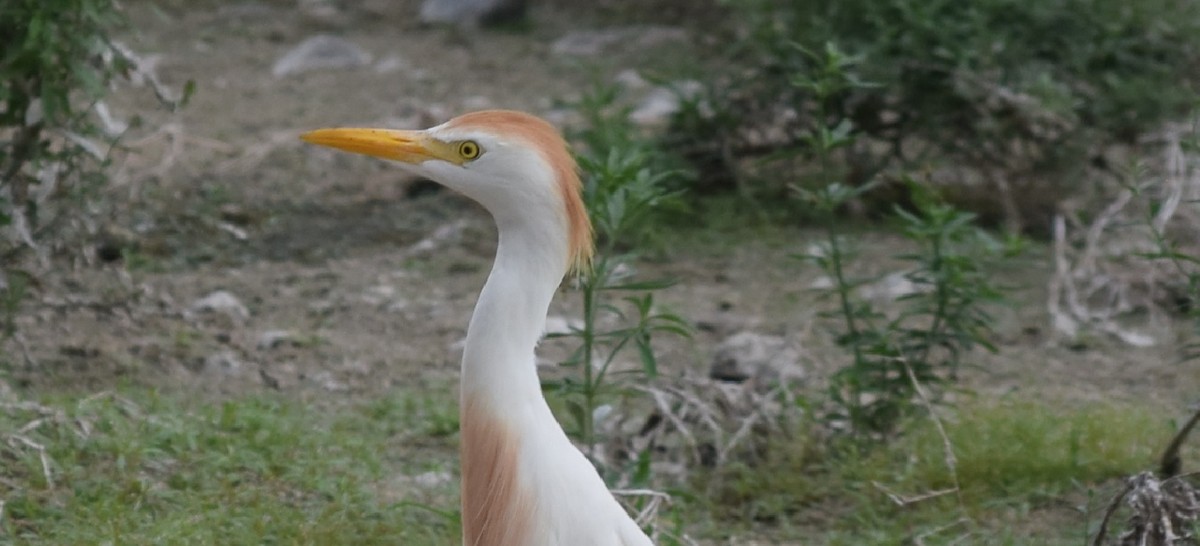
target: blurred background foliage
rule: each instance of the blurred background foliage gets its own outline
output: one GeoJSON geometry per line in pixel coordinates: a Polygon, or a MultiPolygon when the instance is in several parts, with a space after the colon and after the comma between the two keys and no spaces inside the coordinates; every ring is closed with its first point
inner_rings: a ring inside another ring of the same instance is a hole
{"type": "MultiPolygon", "coordinates": [[[[812,148],[803,138],[814,127],[834,126],[830,120],[844,120],[863,137],[841,151],[849,184],[856,186],[875,180],[899,182],[904,171],[922,170],[934,173],[933,181],[949,187],[949,197],[993,222],[1046,235],[1055,204],[1075,192],[1086,192],[1093,171],[1114,168],[1109,152],[1116,146],[1137,146],[1142,135],[1186,114],[1196,103],[1200,61],[1200,4],[1184,0],[1155,0],[1133,3],[1116,0],[976,0],[850,0],[838,3],[803,0],[727,0],[720,3],[732,18],[731,41],[717,41],[712,53],[726,59],[724,72],[703,75],[708,92],[702,108],[684,108],[666,142],[697,165],[701,191],[720,192],[743,186],[764,199],[783,195],[797,174],[803,179],[812,148]],[[805,83],[827,70],[840,71],[851,85],[819,89],[805,83]],[[831,48],[843,56],[839,65],[828,64],[821,54],[831,48]]],[[[903,184],[883,184],[863,201],[869,210],[903,198],[903,184]]]]}

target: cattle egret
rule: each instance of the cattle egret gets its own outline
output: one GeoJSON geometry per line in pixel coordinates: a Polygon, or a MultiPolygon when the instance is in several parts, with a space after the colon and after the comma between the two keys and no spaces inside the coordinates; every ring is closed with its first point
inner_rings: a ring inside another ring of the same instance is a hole
{"type": "Polygon", "coordinates": [[[544,400],[535,367],[535,347],[543,333],[550,301],[568,270],[588,266],[593,249],[591,226],[582,199],[577,167],[560,133],[547,122],[526,113],[493,110],[470,113],[423,131],[341,128],[316,130],[301,136],[307,142],[396,161],[404,169],[460,192],[483,206],[496,221],[499,241],[495,259],[468,326],[461,367],[460,403],[462,532],[464,546],[644,546],[653,544],[615,499],[587,458],[571,443],[544,400]]]}

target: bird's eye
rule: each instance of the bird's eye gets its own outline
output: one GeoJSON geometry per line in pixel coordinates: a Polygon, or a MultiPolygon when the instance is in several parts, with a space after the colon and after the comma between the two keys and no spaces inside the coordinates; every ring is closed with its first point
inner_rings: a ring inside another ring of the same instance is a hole
{"type": "Polygon", "coordinates": [[[472,160],[478,157],[481,153],[481,149],[476,142],[468,140],[458,144],[458,152],[463,159],[472,160]]]}

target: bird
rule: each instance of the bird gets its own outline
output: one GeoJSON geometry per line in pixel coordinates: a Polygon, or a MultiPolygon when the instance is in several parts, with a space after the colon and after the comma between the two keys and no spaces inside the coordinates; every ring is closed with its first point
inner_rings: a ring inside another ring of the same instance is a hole
{"type": "Polygon", "coordinates": [[[354,128],[319,129],[300,135],[305,142],[393,161],[404,170],[447,187],[482,205],[495,221],[498,242],[493,264],[468,324],[461,364],[460,391],[461,526],[463,546],[653,546],[653,542],[616,500],[593,465],[570,440],[544,399],[535,364],[535,348],[544,332],[549,304],[567,274],[588,268],[594,251],[592,227],[583,199],[577,165],[562,134],[553,125],[534,115],[512,110],[489,110],[467,113],[425,130],[354,128]]]}

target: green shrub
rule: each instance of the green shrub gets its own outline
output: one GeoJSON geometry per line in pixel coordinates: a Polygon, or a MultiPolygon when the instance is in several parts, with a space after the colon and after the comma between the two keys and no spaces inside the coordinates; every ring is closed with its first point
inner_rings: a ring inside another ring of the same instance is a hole
{"type": "MultiPolygon", "coordinates": [[[[114,79],[139,69],[127,50],[112,42],[109,34],[126,22],[116,0],[7,0],[0,3],[0,300],[11,315],[28,286],[36,284],[37,274],[18,269],[28,250],[37,250],[44,263],[51,250],[71,246],[87,228],[87,217],[97,210],[97,190],[105,185],[109,154],[119,136],[112,127],[102,128],[92,108],[105,95],[114,79]]],[[[181,98],[168,97],[156,84],[154,91],[160,102],[173,108],[185,102],[192,89],[190,82],[181,98]]]]}
{"type": "Polygon", "coordinates": [[[568,373],[559,379],[543,382],[561,401],[569,414],[564,419],[568,433],[582,443],[589,457],[600,440],[595,429],[595,412],[607,398],[629,391],[609,374],[611,365],[629,350],[636,350],[642,368],[633,375],[649,380],[657,375],[657,360],[652,341],[657,333],[690,334],[686,320],[654,303],[654,292],[672,285],[673,281],[635,279],[634,262],[636,249],[650,240],[656,215],[678,195],[667,187],[670,180],[680,174],[657,165],[651,144],[641,138],[628,120],[628,110],[614,107],[615,89],[601,88],[585,97],[579,108],[588,123],[578,135],[585,148],[577,155],[583,180],[583,198],[598,241],[594,260],[579,273],[578,284],[582,311],[581,324],[553,337],[568,337],[578,342],[572,354],[559,365],[568,373]]]}
{"type": "MultiPolygon", "coordinates": [[[[105,160],[104,153],[86,140],[101,134],[89,111],[93,102],[102,96],[110,79],[128,68],[123,58],[117,56],[112,64],[101,57],[112,50],[107,41],[107,31],[122,20],[112,0],[11,0],[0,6],[0,226],[16,225],[24,244],[31,245],[37,228],[46,220],[42,211],[45,201],[34,194],[53,190],[47,185],[58,185],[57,195],[69,195],[82,184],[98,181],[100,168],[105,160]]],[[[0,252],[11,254],[15,249],[3,248],[0,252]]]]}
{"type": "Polygon", "coordinates": [[[12,318],[35,275],[19,268],[19,259],[26,250],[39,248],[45,229],[70,216],[52,205],[67,201],[66,209],[82,209],[71,201],[81,196],[84,190],[102,183],[106,150],[92,138],[101,134],[88,112],[92,102],[102,95],[110,78],[123,69],[120,63],[109,64],[99,58],[109,47],[105,41],[107,29],[121,21],[112,0],[10,0],[0,3],[0,301],[4,301],[4,334],[12,334],[14,323],[12,318]]]}
{"type": "MultiPolygon", "coordinates": [[[[990,339],[993,335],[986,306],[1004,297],[988,270],[998,263],[1003,246],[977,226],[977,217],[946,202],[928,183],[905,176],[905,182],[912,199],[909,208],[892,205],[902,235],[914,245],[914,251],[893,257],[904,263],[903,278],[912,288],[897,298],[890,313],[859,290],[872,279],[853,278],[847,270],[854,252],[836,213],[875,187],[871,184],[852,188],[849,173],[834,161],[834,153],[855,146],[863,137],[849,120],[826,112],[828,100],[849,91],[875,88],[855,75],[863,57],[848,56],[830,43],[820,53],[804,51],[816,69],[793,79],[792,85],[812,92],[821,121],[800,137],[805,146],[805,159],[816,165],[810,177],[793,186],[811,214],[824,225],[824,237],[815,248],[797,256],[818,266],[830,282],[821,292],[836,302],[836,308],[823,314],[836,320],[836,340],[851,359],[830,377],[829,394],[833,410],[828,417],[857,434],[890,435],[919,395],[919,383],[932,387],[955,378],[968,353],[978,346],[995,351],[990,339]],[[824,184],[812,190],[806,187],[817,183],[824,184]]],[[[1017,251],[1019,240],[1014,237],[1008,250],[1017,251]]]]}
{"type": "Polygon", "coordinates": [[[830,377],[829,394],[833,409],[828,418],[847,425],[852,433],[871,435],[890,435],[918,401],[919,384],[936,391],[942,383],[951,382],[976,346],[995,351],[991,340],[994,336],[986,306],[1003,300],[1002,288],[991,279],[990,271],[1006,256],[1019,250],[1019,239],[1003,246],[975,224],[975,217],[948,204],[924,186],[910,182],[915,199],[915,212],[896,208],[901,234],[915,246],[914,251],[893,256],[905,264],[902,277],[913,288],[896,298],[894,310],[888,310],[859,291],[872,279],[852,278],[846,270],[854,253],[831,214],[840,206],[861,192],[836,183],[815,192],[803,192],[809,204],[826,215],[826,237],[814,251],[797,257],[815,264],[831,281],[822,294],[836,300],[837,308],[824,314],[836,321],[837,344],[846,350],[851,360],[830,377]]]}
{"type": "MultiPolygon", "coordinates": [[[[1189,0],[1050,0],[1042,2],[1026,0],[850,0],[829,3],[806,0],[729,0],[745,38],[732,52],[736,65],[750,68],[732,77],[713,99],[717,113],[706,126],[692,114],[679,122],[690,131],[706,131],[697,138],[714,142],[762,125],[778,133],[774,140],[735,143],[742,155],[804,150],[803,136],[814,127],[832,126],[831,120],[849,120],[866,138],[844,151],[846,163],[853,168],[852,186],[869,181],[886,168],[929,164],[947,158],[980,170],[985,178],[1008,177],[1039,184],[1037,196],[1009,195],[1014,200],[1043,198],[1052,206],[1057,190],[1069,189],[1082,167],[1109,143],[1127,141],[1186,110],[1196,97],[1197,68],[1200,57],[1200,4],[1189,0]],[[850,86],[828,94],[796,83],[811,80],[825,67],[812,52],[823,50],[830,43],[856,60],[854,73],[872,86],[850,86]]],[[[761,191],[781,194],[783,185],[771,185],[761,191]]]]}

